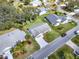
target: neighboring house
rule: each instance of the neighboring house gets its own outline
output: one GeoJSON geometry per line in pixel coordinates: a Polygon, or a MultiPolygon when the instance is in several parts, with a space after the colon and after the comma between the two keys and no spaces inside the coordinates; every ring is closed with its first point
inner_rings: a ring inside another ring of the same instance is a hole
{"type": "Polygon", "coordinates": [[[58,16],[54,14],[52,14],[48,15],[47,17],[45,17],[47,21],[48,21],[53,25],[58,26],[59,24],[60,23],[56,20],[58,20],[58,16]]]}
{"type": "MultiPolygon", "coordinates": [[[[14,30],[8,33],[1,35],[0,36],[0,55],[6,55],[6,54],[10,55],[10,52],[8,54],[7,51],[10,51],[10,49],[15,46],[18,42],[21,42],[25,40],[25,37],[26,33],[18,29],[14,30]]],[[[8,55],[7,57],[9,57],[8,55]]]]}
{"type": "Polygon", "coordinates": [[[61,24],[64,24],[69,22],[69,21],[66,16],[58,16],[55,14],[51,14],[47,16],[44,18],[52,24],[52,25],[57,26],[61,24]]]}
{"type": "Polygon", "coordinates": [[[66,15],[66,16],[69,21],[71,21],[76,14],[77,13],[71,12],[66,15]]]}
{"type": "Polygon", "coordinates": [[[43,23],[41,24],[37,24],[37,25],[32,27],[32,28],[29,29],[29,31],[33,37],[35,37],[41,33],[43,33],[43,34],[49,31],[51,31],[51,29],[47,23],[43,23]]]}
{"type": "Polygon", "coordinates": [[[58,4],[62,1],[59,0],[56,0],[55,3],[58,4]]]}
{"type": "Polygon", "coordinates": [[[74,9],[74,12],[79,15],[79,9],[74,9]]]}
{"type": "Polygon", "coordinates": [[[62,4],[60,4],[61,9],[62,8],[64,8],[68,5],[64,3],[62,4]]]}
{"type": "Polygon", "coordinates": [[[39,15],[41,15],[46,14],[47,10],[46,8],[42,7],[40,8],[38,8],[40,12],[39,11],[39,15]]]}
{"type": "Polygon", "coordinates": [[[30,2],[31,5],[35,7],[40,6],[42,5],[41,1],[37,0],[32,0],[34,1],[30,2]]]}

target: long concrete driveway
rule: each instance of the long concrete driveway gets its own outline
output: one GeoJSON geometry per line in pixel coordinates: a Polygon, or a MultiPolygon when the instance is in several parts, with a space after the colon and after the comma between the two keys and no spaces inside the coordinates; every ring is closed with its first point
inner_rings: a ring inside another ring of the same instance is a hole
{"type": "MultiPolygon", "coordinates": [[[[38,35],[35,37],[36,42],[39,44],[40,48],[40,49],[46,46],[47,45],[49,44],[43,39],[44,37],[42,33],[38,35]]],[[[44,58],[44,59],[48,59],[48,56],[44,58]]]]}
{"type": "Polygon", "coordinates": [[[39,35],[35,37],[36,42],[39,44],[40,48],[42,48],[46,46],[47,45],[49,44],[43,39],[43,34],[39,34],[39,35]]]}

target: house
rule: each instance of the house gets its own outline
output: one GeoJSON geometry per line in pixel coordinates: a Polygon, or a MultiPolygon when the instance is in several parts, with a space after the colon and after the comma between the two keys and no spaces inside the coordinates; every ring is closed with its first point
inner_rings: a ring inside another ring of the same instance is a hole
{"type": "MultiPolygon", "coordinates": [[[[8,33],[1,35],[0,36],[0,55],[6,55],[6,54],[10,55],[10,51],[8,54],[7,52],[11,50],[10,49],[15,46],[18,42],[21,42],[25,40],[25,37],[26,33],[18,29],[17,29],[15,30],[14,30],[8,33]]],[[[10,57],[9,55],[8,57],[10,57]]]]}
{"type": "Polygon", "coordinates": [[[66,16],[59,16],[55,14],[50,14],[44,18],[48,21],[52,24],[52,25],[57,26],[61,24],[69,23],[67,22],[69,21],[66,16]]]}
{"type": "Polygon", "coordinates": [[[35,7],[40,6],[42,5],[41,1],[37,0],[32,0],[34,1],[30,2],[31,5],[35,7]]]}
{"type": "Polygon", "coordinates": [[[47,10],[47,8],[41,7],[42,8],[38,8],[40,12],[39,11],[39,15],[41,15],[46,14],[47,10]]]}
{"type": "Polygon", "coordinates": [[[60,23],[56,20],[58,20],[58,16],[54,14],[50,14],[46,17],[44,18],[51,23],[53,25],[58,26],[59,24],[60,23]]]}
{"type": "Polygon", "coordinates": [[[41,24],[37,24],[37,25],[30,28],[29,27],[29,31],[33,37],[35,37],[41,33],[43,33],[43,34],[49,31],[51,31],[51,29],[47,23],[43,23],[41,24]]]}
{"type": "Polygon", "coordinates": [[[74,9],[74,12],[79,15],[79,9],[74,9]]]}
{"type": "Polygon", "coordinates": [[[60,6],[62,9],[66,8],[67,4],[63,3],[64,4],[60,4],[60,6]]]}

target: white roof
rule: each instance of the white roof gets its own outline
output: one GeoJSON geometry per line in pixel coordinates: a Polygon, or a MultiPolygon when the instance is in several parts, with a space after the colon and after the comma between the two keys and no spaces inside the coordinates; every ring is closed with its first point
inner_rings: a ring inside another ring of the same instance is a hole
{"type": "Polygon", "coordinates": [[[77,13],[78,12],[79,14],[79,9],[74,9],[74,12],[77,13]]]}
{"type": "Polygon", "coordinates": [[[45,13],[48,11],[42,11],[42,13],[41,11],[39,15],[47,14],[45,13]]]}
{"type": "Polygon", "coordinates": [[[40,11],[39,15],[41,15],[46,14],[47,10],[47,8],[42,7],[37,9],[41,10],[40,11]]]}
{"type": "Polygon", "coordinates": [[[41,1],[35,0],[29,3],[33,5],[33,6],[37,6],[41,5],[41,1]]]}
{"type": "Polygon", "coordinates": [[[25,34],[26,36],[25,32],[22,31],[18,29],[17,29],[13,31],[2,35],[0,37],[0,55],[2,55],[3,54],[5,49],[9,47],[13,47],[15,45],[17,45],[15,44],[19,41],[23,41],[25,38],[25,34]]]}
{"type": "Polygon", "coordinates": [[[70,16],[77,14],[73,12],[69,13],[69,15],[72,15],[70,16]]]}

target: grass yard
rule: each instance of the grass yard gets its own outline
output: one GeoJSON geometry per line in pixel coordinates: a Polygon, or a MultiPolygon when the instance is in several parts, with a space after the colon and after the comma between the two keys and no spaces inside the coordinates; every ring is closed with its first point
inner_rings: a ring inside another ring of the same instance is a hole
{"type": "Polygon", "coordinates": [[[44,34],[44,38],[47,42],[51,42],[52,41],[59,36],[59,32],[58,34],[57,32],[53,30],[50,32],[46,32],[48,33],[44,34]]]}
{"type": "Polygon", "coordinates": [[[73,50],[69,47],[65,45],[59,49],[57,50],[59,51],[57,51],[53,54],[49,56],[49,59],[75,59],[75,57],[73,53],[73,50]]]}
{"type": "Polygon", "coordinates": [[[58,26],[52,26],[52,29],[56,30],[59,34],[62,34],[66,32],[71,29],[77,25],[76,23],[72,21],[73,22],[70,22],[65,24],[61,24],[58,26]]]}
{"type": "Polygon", "coordinates": [[[79,36],[77,36],[73,38],[72,41],[79,46],[79,36]]]}
{"type": "Polygon", "coordinates": [[[14,58],[15,59],[26,59],[26,57],[27,57],[36,51],[40,48],[39,46],[34,39],[27,39],[27,40],[19,44],[14,48],[12,50],[14,58]]]}

